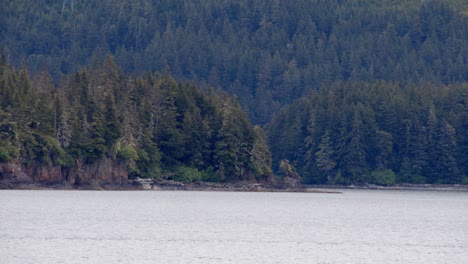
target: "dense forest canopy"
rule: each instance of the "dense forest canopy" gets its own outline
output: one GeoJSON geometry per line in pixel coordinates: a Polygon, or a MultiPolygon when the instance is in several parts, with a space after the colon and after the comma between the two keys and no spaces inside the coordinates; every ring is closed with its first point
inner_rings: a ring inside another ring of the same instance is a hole
{"type": "Polygon", "coordinates": [[[224,94],[219,95],[212,90],[205,92],[192,84],[177,82],[169,76],[149,74],[136,78],[125,75],[119,72],[112,58],[108,57],[101,63],[88,70],[84,69],[60,79],[58,88],[54,86],[51,76],[46,72],[41,72],[32,81],[25,67],[17,71],[6,63],[3,56],[0,69],[0,163],[19,159],[28,167],[46,166],[59,168],[63,171],[81,164],[91,164],[103,159],[117,160],[125,165],[130,177],[146,177],[172,179],[186,181],[239,181],[243,180],[256,181],[267,180],[271,175],[271,155],[267,146],[266,138],[261,128],[252,126],[236,100],[224,94]]]}
{"type": "Polygon", "coordinates": [[[304,182],[351,184],[370,182],[378,184],[411,183],[461,183],[468,174],[468,101],[468,83],[436,86],[430,84],[402,86],[398,84],[380,81],[371,83],[357,82],[338,83],[314,93],[282,111],[273,121],[268,128],[274,162],[288,158],[304,177],[304,182]]]}
{"type": "Polygon", "coordinates": [[[363,183],[392,184],[396,182],[429,183],[468,183],[467,139],[468,117],[468,2],[464,0],[300,0],[290,1],[268,0],[37,0],[3,0],[0,6],[0,48],[2,52],[0,103],[0,162],[16,159],[46,163],[67,167],[79,160],[88,164],[106,158],[122,161],[132,176],[168,177],[224,181],[267,179],[271,174],[272,157],[276,171],[281,162],[302,175],[302,181],[310,183],[363,183]],[[264,126],[267,136],[258,125],[253,127],[250,122],[264,126]]]}
{"type": "Polygon", "coordinates": [[[44,1],[7,0],[2,3],[0,47],[5,50],[10,61],[18,66],[24,61],[32,73],[39,72],[46,64],[54,77],[79,70],[81,66],[90,64],[95,57],[101,59],[109,52],[114,55],[117,63],[126,73],[169,69],[175,77],[196,81],[203,86],[210,85],[236,95],[254,123],[264,124],[283,106],[319,87],[328,85],[336,81],[357,80],[364,81],[385,80],[407,83],[426,81],[446,84],[468,80],[467,56],[468,52],[468,4],[461,0],[409,0],[405,1],[383,0],[300,0],[290,1],[268,0],[193,0],[162,0],[154,1],[92,0],[74,1],[68,0],[44,1]]]}

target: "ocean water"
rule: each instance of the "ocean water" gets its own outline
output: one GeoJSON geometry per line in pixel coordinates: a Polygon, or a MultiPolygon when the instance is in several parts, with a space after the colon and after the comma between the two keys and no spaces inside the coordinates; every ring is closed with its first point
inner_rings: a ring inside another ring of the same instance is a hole
{"type": "Polygon", "coordinates": [[[290,263],[422,263],[439,263],[463,264],[468,263],[468,193],[449,192],[369,191],[344,190],[341,194],[285,193],[192,192],[143,191],[0,191],[0,264],[105,263],[290,263]]]}

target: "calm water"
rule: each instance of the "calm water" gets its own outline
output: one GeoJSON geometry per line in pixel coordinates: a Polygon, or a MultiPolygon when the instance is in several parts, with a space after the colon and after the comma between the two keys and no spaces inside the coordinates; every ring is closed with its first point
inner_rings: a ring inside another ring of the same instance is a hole
{"type": "Polygon", "coordinates": [[[128,192],[62,191],[0,191],[0,263],[37,264],[70,263],[303,263],[452,263],[468,264],[468,193],[368,191],[345,191],[341,194],[188,192],[162,192],[150,191],[128,192]]]}

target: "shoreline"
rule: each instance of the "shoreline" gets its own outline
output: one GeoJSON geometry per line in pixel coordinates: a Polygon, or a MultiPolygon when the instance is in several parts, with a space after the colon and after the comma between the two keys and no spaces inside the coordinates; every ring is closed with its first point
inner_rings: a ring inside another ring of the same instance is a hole
{"type": "Polygon", "coordinates": [[[468,192],[468,185],[450,184],[400,184],[391,186],[365,185],[352,185],[348,186],[340,185],[309,185],[289,186],[269,184],[238,182],[240,183],[221,183],[199,182],[188,183],[166,180],[140,179],[130,180],[124,184],[118,184],[94,183],[83,185],[72,185],[67,182],[55,184],[7,182],[0,182],[0,190],[84,190],[107,191],[204,191],[227,192],[270,192],[323,193],[338,194],[343,193],[342,190],[372,190],[395,191],[424,191],[447,192],[468,192]]]}
{"type": "Polygon", "coordinates": [[[114,184],[89,184],[77,186],[73,186],[67,183],[53,184],[30,183],[8,184],[0,183],[0,190],[50,190],[91,191],[183,191],[218,192],[265,192],[298,193],[321,193],[338,194],[343,193],[338,190],[328,190],[321,188],[314,189],[302,186],[298,187],[284,187],[269,185],[258,184],[230,183],[226,184],[218,183],[207,183],[203,182],[185,183],[166,180],[160,181],[162,180],[147,180],[145,179],[142,184],[140,181],[129,181],[129,183],[120,185],[114,184]]]}
{"type": "Polygon", "coordinates": [[[422,191],[445,192],[468,192],[468,185],[454,184],[398,184],[390,186],[383,186],[377,185],[370,184],[366,185],[352,185],[348,186],[334,185],[304,185],[310,188],[322,189],[328,189],[335,190],[333,189],[350,190],[372,190],[395,191],[422,191]]]}

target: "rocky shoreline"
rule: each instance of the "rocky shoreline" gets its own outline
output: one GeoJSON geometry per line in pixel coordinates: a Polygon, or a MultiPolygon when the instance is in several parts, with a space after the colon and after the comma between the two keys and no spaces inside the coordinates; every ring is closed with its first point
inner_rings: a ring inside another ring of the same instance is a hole
{"type": "Polygon", "coordinates": [[[448,185],[426,184],[401,184],[390,186],[381,186],[369,184],[343,186],[345,185],[305,185],[300,183],[300,177],[286,164],[284,169],[286,176],[281,180],[268,180],[260,183],[244,182],[217,183],[211,182],[179,182],[165,179],[129,178],[125,169],[119,164],[109,159],[103,159],[93,164],[86,164],[76,159],[76,166],[67,169],[51,166],[45,166],[33,162],[27,166],[19,160],[0,164],[0,189],[45,190],[125,190],[188,191],[221,191],[244,192],[291,192],[314,193],[339,193],[347,189],[378,190],[400,190],[423,191],[447,191],[468,192],[468,185],[452,184],[448,185]]]}
{"type": "Polygon", "coordinates": [[[237,183],[218,183],[200,182],[186,183],[169,180],[143,179],[139,178],[134,180],[130,180],[125,184],[114,184],[91,182],[90,184],[72,185],[67,182],[62,183],[50,184],[28,182],[26,183],[12,183],[0,182],[0,190],[60,190],[94,190],[123,191],[127,190],[140,191],[208,191],[231,192],[290,192],[313,193],[342,193],[338,190],[314,189],[302,186],[292,187],[287,186],[266,184],[241,182],[237,183]]]}
{"type": "Polygon", "coordinates": [[[74,185],[67,182],[51,184],[28,182],[8,182],[0,181],[0,190],[12,189],[17,190],[112,190],[116,191],[123,190],[132,190],[137,191],[141,190],[152,191],[208,191],[231,192],[290,192],[313,193],[342,193],[342,190],[369,190],[414,191],[439,191],[462,192],[468,192],[468,185],[412,184],[402,184],[391,186],[363,185],[356,186],[352,185],[348,186],[336,185],[302,185],[293,187],[282,184],[270,184],[242,182],[236,183],[220,183],[200,182],[186,183],[169,180],[136,178],[138,179],[129,180],[124,184],[117,184],[101,183],[94,181],[88,184],[74,185]]]}
{"type": "Polygon", "coordinates": [[[168,180],[136,179],[135,183],[141,186],[141,189],[146,190],[160,190],[183,191],[216,191],[239,192],[291,192],[314,193],[341,193],[340,191],[336,190],[315,189],[302,186],[289,186],[282,184],[273,184],[251,183],[246,182],[230,183],[214,183],[204,182],[184,183],[168,180]]]}

